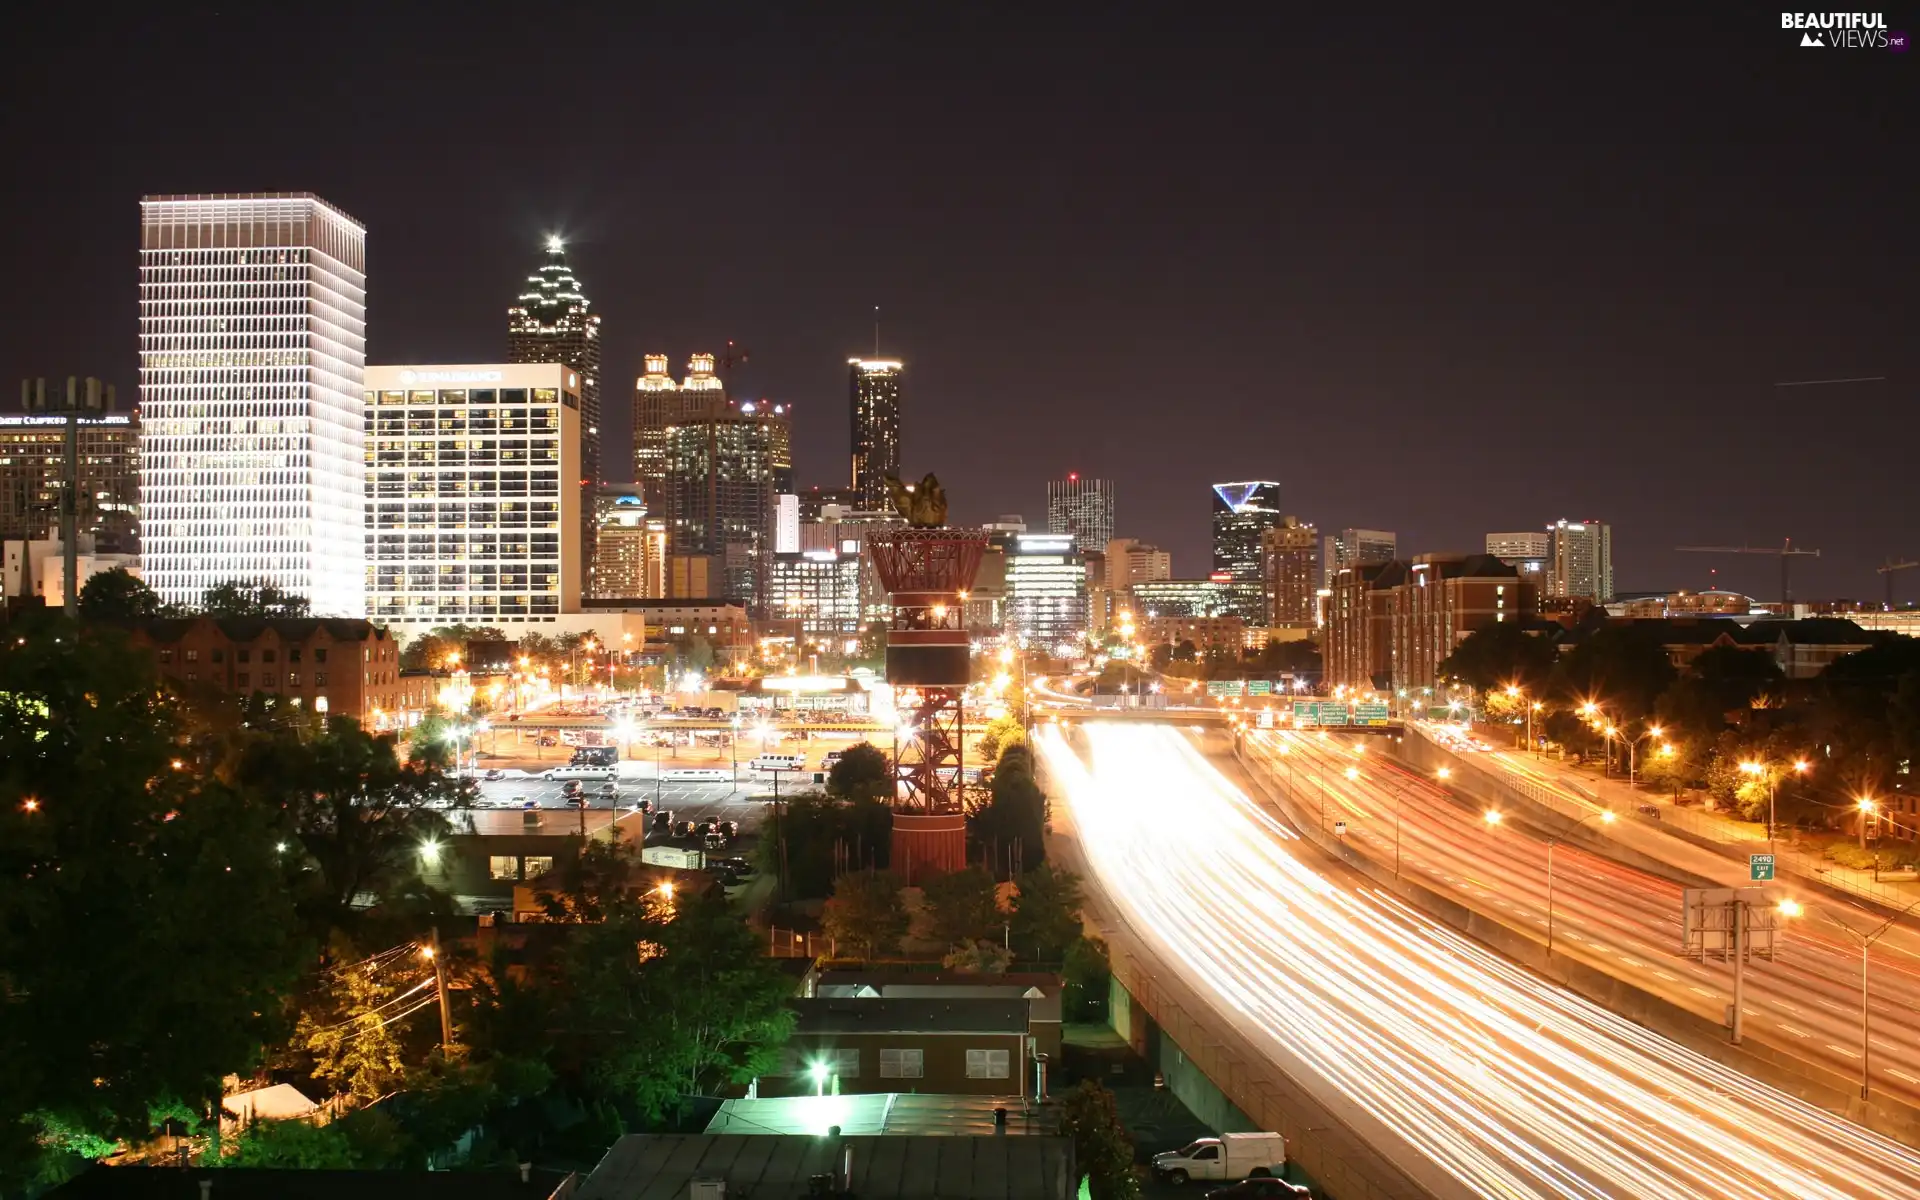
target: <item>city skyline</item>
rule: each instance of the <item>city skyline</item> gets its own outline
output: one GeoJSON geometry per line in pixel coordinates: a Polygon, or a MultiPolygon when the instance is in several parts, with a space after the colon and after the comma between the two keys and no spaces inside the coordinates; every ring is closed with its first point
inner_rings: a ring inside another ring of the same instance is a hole
{"type": "MultiPolygon", "coordinates": [[[[606,323],[604,445],[630,445],[625,393],[654,349],[751,345],[738,393],[795,403],[798,483],[843,484],[845,358],[872,350],[872,306],[886,309],[885,349],[911,364],[902,470],[940,473],[961,520],[1039,508],[1062,458],[1128,488],[1128,518],[1117,532],[1165,547],[1192,572],[1209,544],[1197,487],[1216,478],[1284,477],[1291,511],[1322,528],[1389,527],[1417,550],[1471,551],[1487,530],[1534,527],[1555,513],[1605,513],[1621,538],[1619,590],[1724,585],[1767,596],[1778,573],[1763,557],[1683,556],[1675,545],[1799,543],[1824,550],[1796,572],[1805,596],[1879,596],[1878,563],[1920,553],[1904,517],[1920,498],[1892,450],[1915,434],[1914,314],[1894,197],[1912,193],[1911,157],[1881,151],[1902,129],[1889,106],[1912,56],[1818,57],[1784,44],[1772,26],[1678,12],[1656,45],[1624,14],[1546,15],[1533,55],[1464,42],[1441,14],[1419,14],[1384,40],[1313,23],[1287,34],[1304,67],[1274,87],[1247,46],[1113,22],[1103,52],[1117,74],[1045,36],[1004,47],[970,21],[934,39],[905,18],[835,38],[832,60],[846,90],[819,90],[807,121],[780,115],[803,70],[783,49],[802,28],[785,19],[729,43],[744,86],[702,100],[700,54],[666,55],[639,79],[570,61],[585,94],[567,129],[498,97],[475,100],[395,65],[398,47],[445,32],[407,13],[375,21],[364,77],[336,126],[307,141],[280,136],[302,103],[244,51],[277,27],[264,15],[190,30],[157,20],[110,44],[62,13],[34,14],[47,51],[6,83],[21,98],[81,72],[98,80],[60,125],[22,122],[3,134],[16,162],[77,153],[98,160],[87,189],[27,189],[0,245],[37,288],[6,297],[0,356],[15,376],[95,375],[134,393],[133,283],[124,277],[131,201],[142,193],[266,185],[315,189],[370,227],[369,351],[377,361],[495,361],[500,317],[547,234],[558,232],[606,323]],[[506,189],[443,195],[420,145],[447,156],[530,154],[578,166],[506,189]],[[1190,184],[1118,188],[1145,152],[1177,145],[1232,165],[1196,226],[1190,184]],[[1165,383],[1125,349],[1138,341],[1201,363],[1214,422],[1164,420],[1165,383]],[[674,102],[675,117],[639,155],[611,150],[612,79],[674,102]],[[1796,436],[1793,467],[1818,486],[1724,491],[1726,470],[1775,464],[1779,429],[1831,411],[1845,417],[1796,436]],[[177,111],[225,114],[197,125],[132,100],[135,45],[179,63],[177,111]],[[1008,90],[964,124],[934,104],[986,48],[997,56],[1008,90]],[[1604,131],[1584,103],[1607,56],[1636,62],[1637,102],[1604,131]],[[1085,190],[1114,207],[1111,222],[1069,224],[1030,203],[1036,192],[1085,190]],[[1117,85],[1156,60],[1171,99],[1146,106],[1117,85]],[[1399,155],[1426,164],[1409,200],[1373,165],[1399,155]],[[1527,83],[1537,101],[1514,115],[1476,77],[1527,83]],[[893,146],[884,165],[828,132],[858,115],[870,144],[893,146]],[[958,416],[1021,435],[940,441],[941,422],[958,416]],[[1305,96],[1329,99],[1303,133],[1276,122],[1305,96]],[[694,185],[661,189],[656,162],[698,162],[694,185]],[[1035,119],[1083,134],[1034,144],[1014,133],[1035,119]],[[1251,160],[1220,151],[1272,135],[1284,152],[1251,160]],[[1315,189],[1285,188],[1267,163],[1283,161],[1315,189]],[[1366,439],[1367,467],[1322,450],[1366,439]],[[1451,110],[1421,111],[1418,96],[1460,92],[1451,110]],[[785,177],[801,202],[774,203],[767,177],[785,177]],[[1555,436],[1522,454],[1522,419],[1555,436]],[[1088,110],[1048,84],[1081,78],[1088,110]],[[1123,229],[1149,231],[1125,256],[1111,253],[1123,229]],[[1878,376],[1883,381],[1798,388],[1775,384],[1878,376]],[[258,98],[242,111],[224,103],[238,83],[258,98]],[[1803,151],[1849,169],[1807,173],[1803,151]],[[917,200],[948,194],[965,221],[917,200]],[[1246,197],[1286,194],[1281,217],[1246,197]],[[1377,138],[1378,156],[1330,151],[1377,138]],[[1428,161],[1429,146],[1480,146],[1428,161]],[[894,96],[877,114],[855,97],[894,96]]],[[[461,34],[470,62],[575,55],[530,26],[461,34]]],[[[698,46],[714,27],[681,14],[648,29],[662,46],[698,46]]]]}

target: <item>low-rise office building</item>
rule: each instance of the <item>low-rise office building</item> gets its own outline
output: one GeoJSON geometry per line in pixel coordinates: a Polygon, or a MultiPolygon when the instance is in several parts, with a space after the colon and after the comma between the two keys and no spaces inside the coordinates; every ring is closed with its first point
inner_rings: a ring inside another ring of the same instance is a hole
{"type": "Polygon", "coordinates": [[[1030,1092],[1031,1065],[1028,1002],[1017,998],[914,998],[910,999],[818,998],[792,1001],[798,1019],[776,1072],[759,1078],[760,1096],[803,1095],[823,1089],[843,1093],[910,1091],[962,1094],[1025,1095],[1030,1092]]]}

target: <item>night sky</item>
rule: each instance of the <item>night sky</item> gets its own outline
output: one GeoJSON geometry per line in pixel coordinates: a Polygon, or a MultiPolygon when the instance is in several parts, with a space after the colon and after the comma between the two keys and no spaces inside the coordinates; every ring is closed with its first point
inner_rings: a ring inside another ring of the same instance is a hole
{"type": "MultiPolygon", "coordinates": [[[[1726,584],[1772,597],[1775,561],[1673,554],[1676,544],[1796,541],[1826,554],[1797,564],[1797,594],[1876,598],[1883,557],[1920,558],[1915,450],[1920,424],[1919,53],[1800,48],[1773,6],[1607,6],[1270,6],[1140,8],[529,4],[490,24],[491,6],[39,4],[11,15],[0,159],[6,170],[0,376],[103,374],[131,398],[137,370],[137,199],[144,193],[313,190],[369,227],[369,362],[499,361],[507,308],[554,230],[604,320],[609,444],[626,445],[627,408],[643,352],[748,347],[734,390],[797,404],[796,469],[802,484],[846,481],[846,356],[873,350],[872,306],[882,306],[882,351],[908,362],[904,467],[941,474],[961,520],[1015,511],[1044,522],[1044,481],[1072,469],[1117,479],[1120,531],[1170,548],[1177,575],[1205,572],[1210,480],[1276,478],[1288,509],[1328,530],[1353,525],[1398,530],[1402,551],[1478,550],[1485,531],[1540,528],[1556,517],[1611,519],[1620,589],[1726,584]],[[1780,389],[1777,382],[1862,376],[1885,382],[1780,389]]],[[[1887,11],[1888,26],[1920,32],[1920,10],[1887,11]]]]}

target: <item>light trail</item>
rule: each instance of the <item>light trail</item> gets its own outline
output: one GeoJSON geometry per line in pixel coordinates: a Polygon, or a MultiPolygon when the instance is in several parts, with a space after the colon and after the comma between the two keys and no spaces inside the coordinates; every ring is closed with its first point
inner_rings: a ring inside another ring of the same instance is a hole
{"type": "Polygon", "coordinates": [[[1512,1198],[1712,1198],[1716,1200],[1920,1200],[1920,1155],[1699,1056],[1530,975],[1375,889],[1337,887],[1292,855],[1293,833],[1219,774],[1176,730],[1095,722],[1083,726],[1091,763],[1083,765],[1056,728],[1038,739],[1093,871],[1134,932],[1219,1002],[1219,1014],[1278,1059],[1306,1065],[1303,1084],[1371,1114],[1381,1151],[1419,1179],[1441,1171],[1460,1195],[1512,1198]]]}

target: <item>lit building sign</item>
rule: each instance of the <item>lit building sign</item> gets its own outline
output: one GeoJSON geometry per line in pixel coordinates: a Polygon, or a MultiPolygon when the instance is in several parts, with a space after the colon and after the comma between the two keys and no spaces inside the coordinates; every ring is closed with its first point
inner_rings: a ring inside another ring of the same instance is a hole
{"type": "Polygon", "coordinates": [[[500,383],[505,374],[498,370],[422,370],[406,369],[399,373],[398,380],[404,386],[412,386],[416,384],[457,384],[500,383]]]}

